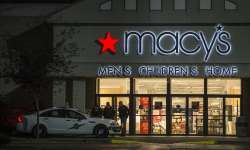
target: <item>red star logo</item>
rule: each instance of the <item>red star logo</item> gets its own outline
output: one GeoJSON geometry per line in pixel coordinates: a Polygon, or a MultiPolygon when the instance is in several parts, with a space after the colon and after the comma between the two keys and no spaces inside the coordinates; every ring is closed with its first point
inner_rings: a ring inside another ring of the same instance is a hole
{"type": "Polygon", "coordinates": [[[102,46],[102,48],[100,52],[101,53],[99,54],[104,53],[108,51],[112,53],[113,54],[117,53],[116,52],[115,43],[116,45],[119,40],[111,37],[111,36],[110,32],[106,32],[106,37],[104,38],[99,38],[98,41],[102,46]]]}

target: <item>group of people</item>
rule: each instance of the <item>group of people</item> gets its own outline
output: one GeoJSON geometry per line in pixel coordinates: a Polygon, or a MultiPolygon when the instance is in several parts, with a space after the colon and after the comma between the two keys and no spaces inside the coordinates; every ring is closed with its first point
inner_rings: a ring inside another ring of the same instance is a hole
{"type": "MultiPolygon", "coordinates": [[[[99,105],[95,105],[95,108],[94,106],[91,112],[91,116],[94,117],[102,117],[102,116],[107,119],[113,119],[115,120],[116,113],[115,109],[111,106],[109,102],[107,102],[105,107],[104,108],[103,110],[99,105]]],[[[129,115],[129,111],[128,107],[124,105],[122,101],[120,101],[119,104],[118,108],[119,116],[119,117],[121,121],[121,135],[124,136],[125,136],[126,132],[126,125],[127,119],[129,115]]]]}

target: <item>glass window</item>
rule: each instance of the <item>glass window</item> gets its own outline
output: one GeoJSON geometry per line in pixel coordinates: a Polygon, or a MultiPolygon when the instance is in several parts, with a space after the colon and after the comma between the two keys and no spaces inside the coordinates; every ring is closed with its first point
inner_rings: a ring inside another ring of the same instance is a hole
{"type": "Polygon", "coordinates": [[[153,109],[152,114],[153,115],[166,115],[166,97],[153,97],[152,108],[153,106],[152,111],[153,109]]]}
{"type": "Polygon", "coordinates": [[[223,118],[224,120],[223,113],[223,98],[208,98],[208,134],[211,135],[223,135],[223,118]]]}
{"type": "Polygon", "coordinates": [[[41,117],[51,117],[60,118],[64,118],[64,111],[62,110],[50,110],[52,111],[48,111],[41,114],[41,117]]]}
{"type": "Polygon", "coordinates": [[[239,115],[240,117],[240,98],[226,98],[226,100],[225,105],[226,103],[225,109],[226,113],[225,111],[226,123],[226,135],[236,135],[236,119],[239,115]]]}
{"type": "Polygon", "coordinates": [[[175,4],[174,7],[175,5],[175,10],[185,10],[186,8],[186,0],[175,0],[175,4]]]}
{"type": "Polygon", "coordinates": [[[171,80],[171,94],[204,94],[204,79],[200,79],[184,78],[174,78],[172,79],[171,80]]]}
{"type": "Polygon", "coordinates": [[[108,102],[112,107],[112,97],[100,97],[100,106],[103,110],[107,104],[108,102]]]}
{"type": "Polygon", "coordinates": [[[219,94],[236,95],[241,94],[241,80],[239,79],[208,79],[208,94],[219,94]]]}
{"type": "Polygon", "coordinates": [[[101,2],[100,9],[101,10],[111,10],[112,6],[112,0],[108,0],[106,1],[102,3],[101,2]]]}
{"type": "Polygon", "coordinates": [[[67,118],[76,119],[86,119],[84,116],[78,113],[73,111],[67,110],[65,115],[66,115],[67,118]]]}
{"type": "Polygon", "coordinates": [[[137,8],[137,0],[125,0],[125,9],[128,10],[136,10],[137,8]]]}
{"type": "Polygon", "coordinates": [[[161,10],[162,8],[162,0],[150,0],[150,10],[161,10]]]}
{"type": "Polygon", "coordinates": [[[196,97],[189,97],[189,118],[189,134],[198,135],[203,135],[203,99],[201,96],[200,98],[196,97]]]}
{"type": "Polygon", "coordinates": [[[139,134],[149,134],[149,108],[150,110],[149,101],[149,97],[137,97],[136,100],[136,133],[139,134]]]}
{"type": "Polygon", "coordinates": [[[100,91],[96,93],[103,94],[128,94],[130,91],[130,79],[128,78],[106,78],[104,79],[98,79],[98,81],[97,81],[99,84],[99,88],[97,86],[97,90],[98,88],[99,90],[100,91]]]}
{"type": "Polygon", "coordinates": [[[211,0],[200,0],[200,9],[207,9],[207,10],[211,9],[212,5],[212,4],[211,0]]]}
{"type": "Polygon", "coordinates": [[[152,133],[155,134],[166,134],[166,97],[153,97],[152,102],[152,133]]]}
{"type": "Polygon", "coordinates": [[[225,0],[225,9],[228,10],[236,10],[237,9],[237,5],[235,3],[228,0],[225,0]]]}
{"type": "Polygon", "coordinates": [[[143,78],[141,79],[135,79],[135,93],[138,94],[166,94],[167,92],[167,79],[154,78],[150,78],[146,79],[147,78],[143,78]]]}
{"type": "Polygon", "coordinates": [[[49,117],[49,112],[44,112],[40,114],[40,117],[49,117]]]}

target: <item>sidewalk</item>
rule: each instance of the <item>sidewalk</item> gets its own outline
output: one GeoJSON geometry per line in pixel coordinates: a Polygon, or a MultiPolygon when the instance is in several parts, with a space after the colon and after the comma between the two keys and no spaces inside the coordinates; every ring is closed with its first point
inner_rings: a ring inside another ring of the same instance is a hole
{"type": "Polygon", "coordinates": [[[135,144],[138,143],[151,143],[168,144],[181,143],[202,144],[206,143],[219,144],[240,145],[250,145],[250,137],[238,138],[240,137],[228,137],[206,136],[131,136],[121,137],[117,136],[106,138],[98,138],[82,136],[83,137],[52,137],[37,139],[39,140],[32,138],[12,137],[11,139],[11,143],[14,144],[21,144],[36,143],[40,144],[53,143],[102,143],[114,143],[114,141],[118,142],[123,143],[123,142],[128,144],[131,143],[135,144]]]}
{"type": "Polygon", "coordinates": [[[245,144],[250,145],[250,137],[230,137],[212,136],[148,136],[132,136],[130,137],[118,137],[115,139],[129,140],[141,142],[152,143],[168,144],[179,143],[202,143],[202,141],[205,142],[212,142],[216,144],[240,144],[238,145],[245,144]]]}

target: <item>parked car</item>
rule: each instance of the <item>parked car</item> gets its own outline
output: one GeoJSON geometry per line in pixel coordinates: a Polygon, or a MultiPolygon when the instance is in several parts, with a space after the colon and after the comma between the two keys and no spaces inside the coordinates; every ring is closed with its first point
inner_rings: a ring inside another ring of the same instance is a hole
{"type": "Polygon", "coordinates": [[[16,126],[19,121],[20,123],[21,117],[20,119],[21,115],[19,114],[26,114],[27,112],[31,112],[31,110],[26,109],[28,108],[24,108],[18,107],[20,108],[12,107],[11,107],[6,104],[2,102],[0,104],[0,132],[10,133],[16,129],[16,126]]]}
{"type": "Polygon", "coordinates": [[[37,124],[37,120],[36,113],[35,113],[28,115],[20,116],[19,119],[20,119],[16,126],[17,131],[24,133],[32,134],[33,136],[37,136],[37,128],[39,127],[39,135],[44,137],[45,136],[49,134],[76,134],[80,135],[85,134],[94,135],[98,137],[106,137],[110,134],[120,133],[120,128],[118,124],[113,120],[109,119],[97,118],[92,118],[88,115],[82,113],[76,109],[72,108],[59,108],[53,107],[55,108],[51,108],[43,110],[39,112],[40,116],[39,122],[39,126],[37,124]]]}

